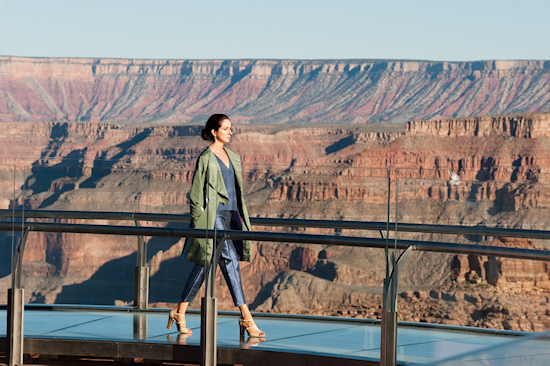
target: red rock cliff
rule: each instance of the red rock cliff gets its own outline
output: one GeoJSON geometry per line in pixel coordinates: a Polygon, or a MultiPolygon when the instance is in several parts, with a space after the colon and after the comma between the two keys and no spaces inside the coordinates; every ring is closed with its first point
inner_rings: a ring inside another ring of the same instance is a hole
{"type": "Polygon", "coordinates": [[[389,61],[358,60],[354,61],[278,60],[141,60],[119,59],[28,58],[0,56],[0,121],[40,121],[145,122],[196,122],[215,111],[224,111],[242,123],[285,123],[289,122],[328,123],[404,122],[413,119],[427,119],[510,113],[550,111],[550,61],[489,61],[467,62],[389,61]]]}
{"type": "MultiPolygon", "coordinates": [[[[549,218],[548,170],[550,165],[549,114],[524,115],[411,122],[405,132],[397,127],[347,126],[307,128],[239,125],[231,148],[242,154],[249,210],[255,216],[313,218],[384,221],[387,213],[387,172],[399,181],[399,221],[534,228],[545,228],[549,218]],[[461,181],[456,185],[450,182],[447,169],[460,173],[461,181]]],[[[4,173],[19,171],[16,182],[9,174],[3,174],[5,191],[15,193],[15,199],[8,194],[2,202],[4,209],[16,203],[17,207],[181,213],[187,211],[189,185],[195,158],[206,145],[198,136],[198,127],[182,125],[137,126],[124,124],[82,122],[78,123],[2,123],[0,154],[8,164],[4,173]]],[[[243,267],[247,292],[258,310],[297,311],[291,306],[303,306],[300,311],[320,311],[327,306],[335,311],[348,311],[362,304],[369,304],[369,310],[360,309],[365,316],[374,316],[379,299],[371,288],[378,288],[383,278],[383,258],[379,252],[316,246],[302,247],[284,244],[256,243],[252,263],[243,267]],[[317,299],[314,305],[306,300],[314,295],[317,299]]],[[[33,234],[26,256],[27,292],[33,301],[72,301],[84,291],[95,294],[98,301],[130,300],[132,294],[119,291],[131,286],[136,242],[131,239],[59,234],[43,235],[33,234]]],[[[458,297],[438,288],[454,279],[459,284],[491,285],[498,291],[548,291],[549,266],[486,258],[452,258],[427,256],[411,262],[403,287],[433,286],[439,299],[458,297]]],[[[182,242],[165,242],[150,238],[153,302],[171,302],[181,289],[182,264],[179,260],[182,242]]],[[[545,243],[506,241],[507,245],[538,247],[545,243]]],[[[224,286],[220,285],[221,298],[227,299],[224,286]]],[[[221,306],[231,307],[230,299],[221,306]]],[[[419,298],[413,292],[407,299],[419,298]]]]}

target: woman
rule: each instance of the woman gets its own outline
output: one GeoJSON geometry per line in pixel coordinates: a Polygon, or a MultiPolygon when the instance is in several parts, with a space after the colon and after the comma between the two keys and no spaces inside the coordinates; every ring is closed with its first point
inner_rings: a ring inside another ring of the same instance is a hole
{"type": "MultiPolygon", "coordinates": [[[[238,230],[250,231],[250,223],[243,195],[240,156],[223,146],[230,141],[232,135],[231,122],[225,114],[214,114],[208,120],[201,132],[201,137],[211,143],[199,156],[193,178],[190,194],[191,227],[199,229],[238,230]]],[[[231,294],[234,304],[239,307],[241,314],[239,321],[241,337],[246,329],[249,337],[264,337],[265,333],[261,332],[255,324],[246,302],[242,286],[239,264],[239,260],[251,262],[250,240],[238,241],[226,240],[223,244],[219,264],[231,294]]],[[[213,240],[204,238],[190,238],[186,243],[187,258],[195,264],[187,283],[182,293],[181,300],[169,314],[168,329],[175,322],[180,333],[193,333],[185,325],[185,313],[189,304],[194,298],[204,280],[205,264],[210,263],[214,250],[213,240]]]]}

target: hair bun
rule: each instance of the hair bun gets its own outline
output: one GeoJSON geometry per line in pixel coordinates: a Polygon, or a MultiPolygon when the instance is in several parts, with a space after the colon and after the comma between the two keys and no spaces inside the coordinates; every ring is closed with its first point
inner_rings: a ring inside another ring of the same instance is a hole
{"type": "Polygon", "coordinates": [[[212,139],[211,134],[206,128],[202,128],[201,132],[201,136],[203,140],[211,141],[210,140],[212,139]]]}

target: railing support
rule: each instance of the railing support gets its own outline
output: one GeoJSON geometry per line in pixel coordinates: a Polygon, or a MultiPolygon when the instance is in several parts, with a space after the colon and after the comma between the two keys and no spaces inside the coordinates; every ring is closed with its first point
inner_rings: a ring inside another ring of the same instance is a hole
{"type": "Polygon", "coordinates": [[[7,329],[7,332],[9,345],[8,364],[10,366],[23,365],[23,336],[24,308],[24,289],[8,289],[7,329]]]}
{"type": "Polygon", "coordinates": [[[213,239],[216,243],[215,250],[213,254],[211,262],[205,271],[205,287],[206,296],[202,298],[201,307],[201,337],[202,359],[201,366],[217,366],[217,299],[215,296],[215,282],[216,270],[221,254],[222,245],[228,236],[222,235],[220,239],[216,242],[216,238],[213,239]]]}
{"type": "MultiPolygon", "coordinates": [[[[134,308],[141,310],[147,310],[148,306],[149,284],[149,268],[147,264],[147,246],[142,235],[137,236],[138,241],[137,260],[137,264],[135,268],[134,279],[134,308]]],[[[138,220],[135,220],[135,224],[138,228],[141,226],[138,220]]]]}
{"type": "Polygon", "coordinates": [[[201,366],[213,366],[217,365],[217,343],[216,345],[217,337],[217,299],[215,298],[203,297],[201,303],[201,337],[202,359],[201,366]]]}
{"type": "Polygon", "coordinates": [[[23,359],[24,317],[24,291],[21,287],[22,263],[25,246],[30,228],[25,228],[19,240],[15,254],[12,267],[12,288],[8,290],[7,332],[8,341],[9,345],[8,350],[8,366],[23,365],[23,359]]]}
{"type": "Polygon", "coordinates": [[[397,331],[397,312],[393,311],[388,311],[384,310],[382,313],[381,324],[381,345],[380,366],[395,366],[396,364],[397,331]]]}
{"type": "MultiPolygon", "coordinates": [[[[411,251],[414,250],[414,246],[410,246],[402,252],[397,261],[388,259],[388,263],[393,263],[391,274],[385,282],[383,294],[383,309],[381,323],[381,343],[380,366],[396,366],[397,334],[397,313],[396,309],[397,301],[398,283],[399,275],[406,260],[411,251]]],[[[393,258],[394,253],[390,254],[393,258]]]]}

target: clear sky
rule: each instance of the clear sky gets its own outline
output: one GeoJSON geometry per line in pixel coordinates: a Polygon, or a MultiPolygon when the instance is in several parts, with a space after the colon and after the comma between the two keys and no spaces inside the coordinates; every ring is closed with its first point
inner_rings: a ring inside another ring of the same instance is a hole
{"type": "Polygon", "coordinates": [[[242,0],[0,0],[0,55],[9,56],[148,58],[153,59],[407,59],[461,61],[496,59],[529,59],[550,60],[550,0],[242,0]]]}

